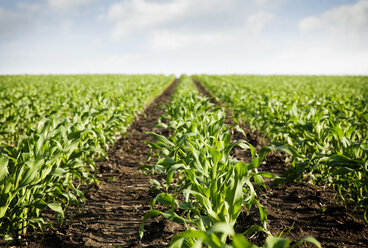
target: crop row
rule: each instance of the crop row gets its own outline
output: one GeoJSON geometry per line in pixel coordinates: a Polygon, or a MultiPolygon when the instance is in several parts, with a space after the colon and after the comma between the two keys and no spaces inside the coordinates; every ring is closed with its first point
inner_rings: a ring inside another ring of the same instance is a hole
{"type": "MultiPolygon", "coordinates": [[[[127,126],[139,111],[158,94],[162,91],[163,87],[173,80],[173,77],[166,77],[162,75],[62,75],[36,76],[25,75],[21,76],[0,76],[0,144],[10,144],[15,145],[21,135],[38,123],[43,117],[72,117],[83,109],[87,111],[95,109],[105,109],[111,112],[104,114],[112,116],[120,114],[120,119],[124,120],[124,126],[127,126]],[[109,110],[110,105],[112,109],[109,110]]],[[[115,131],[112,127],[111,131],[115,131]]]]}
{"type": "MultiPolygon", "coordinates": [[[[270,147],[263,147],[258,154],[251,144],[243,140],[232,141],[232,132],[235,127],[230,126],[225,123],[226,115],[224,109],[211,103],[209,98],[202,97],[192,91],[194,86],[190,78],[183,76],[177,93],[172,102],[166,107],[166,111],[158,125],[169,130],[170,137],[166,137],[153,133],[151,133],[158,141],[147,143],[161,159],[153,166],[144,167],[154,173],[166,173],[166,192],[160,193],[152,200],[151,210],[146,213],[139,232],[142,238],[145,222],[150,218],[161,215],[173,221],[187,226],[187,231],[176,235],[171,241],[170,247],[201,247],[205,245],[209,247],[250,247],[257,248],[245,237],[257,231],[262,231],[269,235],[263,247],[290,247],[290,241],[283,237],[274,237],[267,229],[267,216],[266,209],[259,203],[255,188],[266,187],[263,177],[275,177],[271,173],[263,171],[259,173],[258,168],[269,151],[270,147]],[[255,225],[248,228],[243,235],[234,233],[234,226],[243,208],[249,213],[254,206],[258,209],[262,226],[255,225]],[[244,150],[250,149],[252,156],[251,162],[247,163],[238,161],[229,154],[236,145],[244,150]],[[167,211],[161,211],[162,207],[166,207],[167,211]]],[[[320,247],[319,243],[311,237],[307,237],[291,246],[294,247],[306,241],[320,247]]]]}
{"type": "Polygon", "coordinates": [[[115,140],[117,136],[122,134],[135,116],[140,111],[173,80],[173,77],[157,76],[6,76],[0,77],[0,128],[1,132],[0,161],[0,237],[5,240],[14,240],[25,234],[31,229],[35,231],[44,230],[47,225],[51,225],[50,221],[43,213],[46,208],[55,212],[58,223],[63,223],[65,209],[72,204],[80,206],[84,198],[83,194],[79,188],[82,183],[95,181],[95,160],[105,156],[109,145],[115,140]]]}
{"type": "Polygon", "coordinates": [[[368,209],[368,77],[303,77],[281,76],[214,76],[202,75],[195,77],[200,81],[239,118],[248,123],[254,129],[259,130],[266,136],[276,143],[283,143],[293,148],[291,167],[283,176],[285,180],[290,180],[306,178],[318,184],[330,185],[336,189],[340,197],[346,204],[363,210],[365,217],[368,209]]]}

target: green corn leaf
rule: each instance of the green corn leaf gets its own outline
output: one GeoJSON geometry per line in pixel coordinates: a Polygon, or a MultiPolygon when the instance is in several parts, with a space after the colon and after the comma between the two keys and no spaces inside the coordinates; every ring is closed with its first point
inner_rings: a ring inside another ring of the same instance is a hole
{"type": "Polygon", "coordinates": [[[351,168],[345,167],[341,167],[337,168],[337,169],[333,171],[331,175],[335,176],[338,175],[343,175],[354,172],[355,170],[351,168]]]}
{"type": "MultiPolygon", "coordinates": [[[[206,237],[206,233],[204,231],[196,230],[188,230],[174,236],[171,240],[170,243],[170,248],[178,248],[187,247],[185,246],[184,245],[184,239],[188,239],[193,240],[193,239],[202,240],[206,237]]],[[[192,241],[191,244],[191,245],[195,245],[194,244],[192,241]]],[[[194,246],[190,246],[192,247],[194,246]]],[[[200,245],[199,247],[201,247],[200,245]]]]}
{"type": "Polygon", "coordinates": [[[161,193],[159,194],[155,197],[155,199],[156,201],[167,206],[170,206],[176,203],[176,202],[172,196],[170,194],[166,193],[161,193]]]}
{"type": "Polygon", "coordinates": [[[45,140],[43,136],[44,135],[40,135],[37,141],[35,146],[34,147],[34,153],[36,158],[39,158],[43,153],[43,146],[45,142],[45,140]]]}
{"type": "Polygon", "coordinates": [[[267,227],[266,229],[267,221],[267,212],[265,207],[260,204],[256,199],[255,201],[258,207],[260,215],[261,222],[262,222],[264,226],[263,227],[266,231],[267,227]]]}
{"type": "Polygon", "coordinates": [[[168,146],[175,146],[175,144],[173,143],[165,137],[161,135],[154,133],[150,132],[146,133],[152,136],[156,139],[160,141],[164,144],[168,146]]]}
{"type": "Polygon", "coordinates": [[[1,157],[0,160],[0,184],[3,180],[4,181],[8,174],[8,164],[9,160],[5,157],[1,157]]]}
{"type": "Polygon", "coordinates": [[[180,137],[177,141],[177,144],[180,145],[189,137],[199,136],[197,135],[199,134],[193,133],[186,133],[180,137]]]}
{"type": "Polygon", "coordinates": [[[37,175],[39,172],[44,163],[44,160],[42,159],[40,160],[31,160],[26,163],[28,167],[28,169],[26,169],[25,173],[22,177],[19,186],[20,188],[25,186],[32,182],[32,181],[36,179],[37,175]]]}
{"type": "Polygon", "coordinates": [[[142,222],[139,228],[139,233],[140,239],[142,239],[144,234],[144,226],[145,222],[149,219],[157,216],[162,215],[162,212],[158,210],[151,210],[145,214],[142,222]]]}
{"type": "Polygon", "coordinates": [[[62,224],[64,217],[64,212],[60,204],[56,203],[50,203],[46,205],[48,206],[48,207],[60,215],[61,221],[62,224]]]}
{"type": "Polygon", "coordinates": [[[293,148],[289,146],[285,145],[280,145],[282,146],[270,146],[269,148],[274,151],[283,151],[293,156],[294,157],[301,158],[302,156],[293,148]]]}
{"type": "Polygon", "coordinates": [[[334,154],[336,155],[329,156],[327,159],[327,161],[330,165],[335,166],[342,166],[353,169],[359,169],[361,165],[361,162],[357,160],[351,159],[341,154],[334,154]]]}
{"type": "Polygon", "coordinates": [[[62,177],[67,174],[67,171],[65,169],[58,167],[59,168],[55,168],[52,172],[51,175],[58,177],[62,177]]]}
{"type": "Polygon", "coordinates": [[[268,178],[279,178],[278,176],[270,172],[264,171],[262,171],[255,174],[257,175],[268,178]]]}
{"type": "Polygon", "coordinates": [[[309,236],[307,237],[306,237],[292,245],[291,247],[297,247],[302,244],[306,242],[309,243],[313,244],[314,245],[318,248],[322,248],[321,243],[320,245],[320,241],[319,243],[315,238],[309,236]]]}
{"type": "Polygon", "coordinates": [[[1,193],[0,198],[0,218],[3,218],[6,214],[9,209],[8,209],[11,202],[15,195],[15,194],[0,192],[1,193]]]}
{"type": "Polygon", "coordinates": [[[250,242],[243,236],[239,234],[236,234],[232,236],[232,247],[235,248],[259,248],[258,246],[254,245],[250,242]]]}
{"type": "Polygon", "coordinates": [[[233,226],[227,223],[217,223],[212,227],[211,232],[212,232],[225,234],[226,236],[233,235],[234,233],[234,231],[233,226]]]}
{"type": "Polygon", "coordinates": [[[259,166],[260,164],[265,158],[271,149],[272,148],[270,148],[266,146],[262,147],[262,148],[259,155],[259,166]]]}
{"type": "Polygon", "coordinates": [[[192,202],[180,202],[179,205],[180,208],[183,209],[192,209],[194,208],[192,202]]]}
{"type": "Polygon", "coordinates": [[[270,233],[261,227],[257,225],[253,225],[247,229],[243,234],[244,235],[249,236],[255,232],[258,231],[264,232],[268,234],[270,234],[270,233]]]}
{"type": "Polygon", "coordinates": [[[165,158],[159,160],[157,163],[158,164],[162,165],[169,168],[174,165],[179,163],[178,162],[178,161],[175,160],[169,157],[165,157],[165,158]]]}
{"type": "Polygon", "coordinates": [[[263,247],[266,248],[289,248],[290,240],[282,238],[280,238],[272,236],[268,236],[263,247]]]}
{"type": "Polygon", "coordinates": [[[220,220],[216,213],[213,211],[211,202],[210,201],[206,196],[200,193],[193,190],[186,189],[182,192],[185,193],[190,194],[194,196],[201,204],[206,211],[206,212],[209,216],[210,217],[218,222],[220,221],[220,220]]]}
{"type": "Polygon", "coordinates": [[[167,190],[170,186],[171,185],[173,176],[176,171],[180,169],[186,169],[186,166],[183,164],[174,164],[176,165],[172,165],[170,169],[168,170],[166,180],[166,188],[167,190]]]}

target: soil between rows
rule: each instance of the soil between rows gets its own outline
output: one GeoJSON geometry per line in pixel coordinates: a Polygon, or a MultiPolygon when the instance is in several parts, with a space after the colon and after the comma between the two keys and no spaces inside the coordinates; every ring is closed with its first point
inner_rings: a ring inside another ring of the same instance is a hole
{"type": "MultiPolygon", "coordinates": [[[[361,215],[352,214],[352,209],[346,209],[338,200],[336,193],[331,189],[327,187],[313,185],[303,180],[301,183],[289,183],[279,186],[274,186],[268,185],[267,192],[263,191],[259,191],[258,195],[261,204],[267,209],[268,219],[268,229],[275,235],[280,235],[280,233],[290,231],[287,236],[292,241],[297,241],[307,236],[313,236],[321,243],[322,247],[347,247],[368,247],[368,227],[361,215]]],[[[279,153],[271,152],[266,158],[264,164],[258,169],[271,172],[277,175],[281,175],[286,169],[284,157],[279,153]]],[[[244,211],[238,220],[236,227],[236,231],[240,232],[244,231],[254,223],[259,224],[259,216],[257,209],[253,209],[249,215],[244,211]]],[[[258,150],[263,146],[269,144],[268,140],[251,131],[246,125],[241,125],[247,136],[245,139],[250,143],[258,150]]],[[[245,153],[235,148],[233,154],[238,160],[249,161],[250,157],[250,153],[245,153]]],[[[212,98],[215,104],[220,105],[204,87],[199,81],[194,81],[200,93],[208,97],[212,98]]],[[[250,240],[259,245],[263,244],[264,235],[257,235],[250,240]]],[[[228,123],[233,125],[234,123],[231,117],[231,113],[227,110],[228,123]]],[[[235,132],[235,137],[244,139],[243,134],[235,132]]],[[[306,244],[299,247],[315,247],[306,244]]]]}
{"type": "MultiPolygon", "coordinates": [[[[103,183],[99,185],[85,188],[86,204],[84,212],[70,211],[75,215],[73,220],[63,227],[55,230],[48,230],[42,241],[27,236],[21,246],[34,247],[167,247],[173,235],[183,230],[181,226],[161,218],[150,221],[146,226],[144,239],[139,242],[138,229],[144,215],[149,208],[150,202],[158,193],[152,191],[149,179],[154,177],[145,175],[137,168],[146,163],[149,149],[143,142],[148,141],[154,141],[152,137],[145,133],[153,131],[164,135],[168,135],[154,126],[159,116],[163,113],[162,104],[169,101],[178,80],[176,81],[146,108],[145,112],[136,119],[128,130],[126,137],[120,138],[109,152],[109,161],[98,162],[99,178],[103,183]]],[[[314,186],[306,182],[268,187],[267,192],[259,191],[259,199],[266,208],[268,213],[268,227],[273,234],[278,235],[284,230],[288,231],[293,226],[288,236],[293,242],[307,236],[312,236],[319,240],[324,247],[368,247],[368,229],[360,217],[352,214],[336,201],[334,191],[318,186],[314,186]]],[[[284,157],[278,153],[271,153],[266,159],[262,169],[278,174],[282,173],[285,169],[284,157]]],[[[253,209],[249,215],[244,211],[239,218],[236,227],[236,232],[241,232],[254,224],[260,224],[257,209],[253,209]]],[[[242,126],[246,133],[248,141],[258,150],[268,142],[245,126],[242,126]]],[[[240,160],[249,161],[251,154],[235,149],[232,155],[240,160]]],[[[266,235],[258,234],[251,238],[252,242],[262,245],[266,235]]],[[[199,91],[205,95],[211,97],[209,93],[200,83],[196,82],[199,91]]],[[[234,124],[228,112],[228,124],[234,124]]],[[[235,138],[245,138],[239,133],[235,133],[235,138]]]]}

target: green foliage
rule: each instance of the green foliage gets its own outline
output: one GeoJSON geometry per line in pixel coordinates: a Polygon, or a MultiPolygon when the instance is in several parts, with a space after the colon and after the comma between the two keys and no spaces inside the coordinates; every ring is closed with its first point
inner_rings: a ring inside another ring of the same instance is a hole
{"type": "MultiPolygon", "coordinates": [[[[244,235],[235,233],[232,226],[228,224],[222,223],[217,223],[207,231],[197,230],[190,229],[182,233],[175,235],[171,241],[170,247],[174,248],[187,247],[198,247],[225,248],[261,248],[248,241],[244,235]],[[226,239],[221,237],[229,237],[233,241],[228,243],[221,241],[226,239]]],[[[305,242],[313,244],[316,247],[320,248],[322,247],[318,241],[312,237],[306,237],[296,243],[291,245],[289,239],[280,237],[275,237],[270,235],[267,238],[262,248],[290,248],[297,247],[305,242]]]]}
{"type": "Polygon", "coordinates": [[[285,151],[291,154],[291,168],[284,174],[285,180],[301,179],[303,176],[307,176],[316,183],[321,183],[331,185],[335,187],[346,204],[352,204],[367,211],[368,201],[368,77],[312,77],[290,76],[210,76],[202,75],[196,77],[238,117],[250,124],[252,128],[260,130],[275,143],[281,143],[288,147],[285,151]]]}
{"type": "MultiPolygon", "coordinates": [[[[156,142],[147,142],[153,152],[157,152],[161,159],[151,168],[145,168],[151,171],[166,174],[166,193],[160,193],[152,200],[151,209],[145,215],[139,231],[142,239],[145,223],[148,219],[161,215],[170,220],[187,226],[188,230],[175,236],[171,243],[171,247],[201,247],[205,245],[209,247],[227,247],[226,242],[229,237],[234,238],[233,247],[255,247],[241,235],[234,234],[233,227],[244,206],[249,211],[253,206],[257,206],[263,227],[255,226],[251,230],[261,230],[271,235],[267,230],[267,214],[265,208],[258,202],[255,187],[266,187],[262,176],[275,177],[270,173],[265,172],[259,173],[258,168],[270,149],[264,146],[258,155],[253,146],[244,140],[232,141],[231,136],[233,127],[225,124],[226,115],[223,109],[212,104],[208,98],[204,98],[192,92],[193,84],[189,78],[182,76],[182,82],[179,86],[172,103],[165,107],[165,113],[160,119],[159,125],[167,128],[170,134],[169,138],[153,133],[149,134],[156,138],[156,142]],[[246,163],[235,159],[229,154],[235,146],[251,150],[252,162],[246,163]],[[156,204],[166,206],[166,211],[157,210],[156,204]],[[250,246],[242,246],[246,244],[250,246]]],[[[274,247],[266,244],[276,243],[272,240],[266,242],[265,247],[274,247]]]]}
{"type": "Polygon", "coordinates": [[[172,76],[168,77],[161,75],[65,75],[61,76],[57,75],[41,76],[24,75],[20,76],[0,76],[0,144],[10,144],[15,146],[20,136],[26,133],[28,129],[34,127],[42,118],[49,117],[72,117],[81,111],[93,115],[103,115],[99,118],[104,121],[102,128],[110,135],[114,132],[120,133],[122,128],[126,127],[138,113],[174,79],[172,76]]]}
{"type": "Polygon", "coordinates": [[[50,225],[50,220],[41,214],[47,207],[55,213],[58,223],[63,223],[66,208],[71,204],[80,206],[84,198],[83,194],[79,189],[80,184],[95,181],[95,165],[94,160],[106,155],[107,149],[117,136],[124,132],[134,117],[159,93],[172,81],[173,77],[157,76],[111,76],[0,76],[1,88],[0,92],[1,98],[0,126],[2,146],[0,146],[0,237],[6,240],[16,239],[21,235],[25,235],[31,227],[36,233],[40,228],[43,232],[46,225],[50,225]]]}

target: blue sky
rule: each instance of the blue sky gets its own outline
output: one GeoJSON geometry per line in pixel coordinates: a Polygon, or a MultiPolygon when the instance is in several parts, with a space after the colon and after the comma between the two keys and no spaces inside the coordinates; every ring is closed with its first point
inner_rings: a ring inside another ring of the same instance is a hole
{"type": "Polygon", "coordinates": [[[130,73],[191,73],[227,74],[231,73],[254,74],[335,74],[340,75],[351,74],[368,75],[368,0],[211,0],[104,0],[40,0],[34,1],[0,0],[0,74],[27,74],[130,73]]]}

